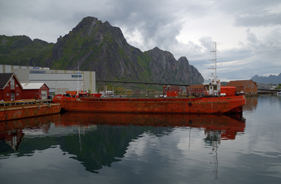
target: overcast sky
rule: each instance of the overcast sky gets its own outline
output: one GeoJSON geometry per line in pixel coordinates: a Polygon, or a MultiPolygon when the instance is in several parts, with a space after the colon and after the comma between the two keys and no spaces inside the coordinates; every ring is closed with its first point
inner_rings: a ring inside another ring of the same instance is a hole
{"type": "Polygon", "coordinates": [[[206,80],[209,76],[212,63],[211,58],[212,42],[217,42],[217,75],[221,80],[249,79],[256,74],[260,76],[277,75],[281,72],[281,0],[207,0],[203,1],[195,0],[0,0],[0,35],[12,36],[17,35],[25,35],[33,39],[38,38],[45,41],[55,43],[58,37],[67,34],[85,17],[90,16],[95,17],[103,22],[107,21],[113,26],[120,27],[128,43],[144,51],[157,47],[163,50],[171,52],[177,60],[182,56],[186,57],[192,65],[196,67],[206,80]]]}

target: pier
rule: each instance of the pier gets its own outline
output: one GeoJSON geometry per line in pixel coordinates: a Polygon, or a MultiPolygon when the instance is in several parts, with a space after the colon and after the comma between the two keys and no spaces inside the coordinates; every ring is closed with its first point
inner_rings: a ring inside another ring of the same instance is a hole
{"type": "Polygon", "coordinates": [[[0,122],[3,121],[18,119],[33,117],[47,115],[58,113],[61,111],[61,105],[58,103],[50,103],[53,101],[49,100],[28,100],[24,101],[19,101],[11,102],[7,101],[3,102],[0,103],[0,122]]]}
{"type": "Polygon", "coordinates": [[[279,91],[281,91],[281,89],[258,89],[258,94],[275,94],[279,91]]]}

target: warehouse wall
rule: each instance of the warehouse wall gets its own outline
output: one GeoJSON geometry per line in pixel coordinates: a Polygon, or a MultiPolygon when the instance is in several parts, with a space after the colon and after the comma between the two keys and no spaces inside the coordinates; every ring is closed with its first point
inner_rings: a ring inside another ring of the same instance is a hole
{"type": "Polygon", "coordinates": [[[12,65],[0,65],[0,73],[15,73],[18,79],[23,83],[37,82],[41,82],[46,83],[49,89],[57,94],[60,94],[66,91],[71,91],[79,89],[86,91],[91,91],[91,93],[96,93],[96,76],[95,71],[83,71],[59,70],[50,70],[49,68],[37,67],[14,66],[12,65]],[[59,88],[59,90],[55,89],[59,88]]]}

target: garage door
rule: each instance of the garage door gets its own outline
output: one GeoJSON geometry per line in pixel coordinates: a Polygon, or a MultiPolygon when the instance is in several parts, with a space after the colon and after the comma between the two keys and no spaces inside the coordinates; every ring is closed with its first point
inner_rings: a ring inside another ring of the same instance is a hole
{"type": "Polygon", "coordinates": [[[41,98],[42,100],[47,99],[47,90],[41,90],[41,98]]]}

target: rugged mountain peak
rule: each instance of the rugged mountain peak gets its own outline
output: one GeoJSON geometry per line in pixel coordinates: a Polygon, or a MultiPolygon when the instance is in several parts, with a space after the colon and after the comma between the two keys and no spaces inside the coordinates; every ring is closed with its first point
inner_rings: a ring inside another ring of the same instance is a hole
{"type": "MultiPolygon", "coordinates": [[[[102,44],[104,42],[105,34],[110,35],[110,31],[111,32],[108,28],[109,28],[108,23],[101,23],[103,22],[94,17],[85,17],[79,22],[77,26],[72,29],[68,34],[63,37],[60,36],[57,40],[57,42],[53,50],[53,57],[54,61],[57,61],[62,59],[64,60],[69,59],[71,63],[72,59],[68,56],[71,54],[72,50],[79,50],[83,52],[83,50],[87,50],[92,45],[98,46],[102,44]],[[63,59],[64,57],[68,57],[67,58],[63,59]]],[[[73,63],[70,69],[74,68],[72,67],[77,67],[77,66],[73,61],[73,63]]],[[[81,61],[79,65],[80,66],[82,65],[84,61],[81,61]]]]}
{"type": "Polygon", "coordinates": [[[175,57],[172,55],[173,54],[167,51],[164,51],[157,47],[152,48],[154,49],[147,51],[149,52],[153,52],[155,54],[161,55],[165,54],[167,56],[175,57]]]}
{"type": "MultiPolygon", "coordinates": [[[[138,49],[128,44],[120,28],[111,26],[109,22],[103,22],[94,17],[84,17],[67,35],[58,37],[56,45],[50,44],[46,45],[46,49],[42,48],[42,53],[37,54],[35,58],[29,57],[33,64],[39,66],[41,65],[50,67],[53,69],[57,69],[76,70],[78,65],[81,70],[88,71],[86,70],[96,71],[96,79],[121,80],[130,80],[137,81],[158,82],[181,83],[190,84],[201,83],[203,82],[203,78],[196,68],[189,64],[187,58],[183,57],[177,61],[171,52],[164,51],[157,47],[145,52],[142,52],[138,49]]],[[[5,38],[5,40],[1,40],[0,44],[7,44],[8,39],[5,38]]],[[[25,38],[26,42],[30,42],[32,41],[25,38]]],[[[42,41],[36,40],[37,44],[42,41]]]]}
{"type": "Polygon", "coordinates": [[[76,27],[72,29],[72,32],[81,32],[81,35],[79,35],[83,37],[87,36],[91,36],[93,33],[94,28],[97,24],[101,24],[103,23],[96,18],[94,17],[85,17],[87,18],[83,18],[82,21],[80,21],[76,27]]]}
{"type": "Polygon", "coordinates": [[[181,57],[180,57],[178,61],[179,61],[180,64],[185,64],[189,65],[189,62],[187,58],[183,56],[181,57]]]}
{"type": "Polygon", "coordinates": [[[174,57],[170,52],[161,50],[157,47],[156,47],[151,50],[147,51],[148,55],[152,58],[156,65],[161,66],[164,70],[169,69],[174,70],[176,66],[176,61],[174,57]]]}
{"type": "Polygon", "coordinates": [[[101,22],[100,23],[102,22],[97,19],[98,18],[88,16],[88,17],[83,18],[74,29],[81,27],[83,28],[84,27],[91,26],[93,27],[97,22],[101,22]]]}
{"type": "Polygon", "coordinates": [[[81,22],[72,30],[73,34],[75,34],[79,33],[79,36],[83,38],[95,38],[95,40],[100,40],[98,41],[102,42],[104,37],[118,38],[122,41],[120,43],[123,47],[124,43],[127,43],[122,32],[120,28],[111,26],[109,22],[107,21],[103,22],[94,17],[84,17],[81,22]]]}
{"type": "Polygon", "coordinates": [[[120,28],[111,26],[109,22],[103,22],[94,17],[86,17],[68,34],[63,37],[60,37],[53,50],[54,66],[56,68],[76,69],[78,64],[81,70],[91,70],[96,71],[97,77],[99,79],[121,79],[143,81],[172,82],[176,83],[180,82],[199,83],[203,82],[203,78],[199,72],[192,66],[190,66],[188,60],[184,57],[180,58],[178,62],[174,57],[173,54],[167,51],[164,51],[157,47],[143,53],[138,49],[129,45],[126,40],[120,28]],[[193,75],[197,76],[192,78],[193,75]]]}
{"type": "Polygon", "coordinates": [[[163,50],[161,50],[157,47],[154,47],[152,50],[152,51],[157,52],[163,52],[163,50]]]}

